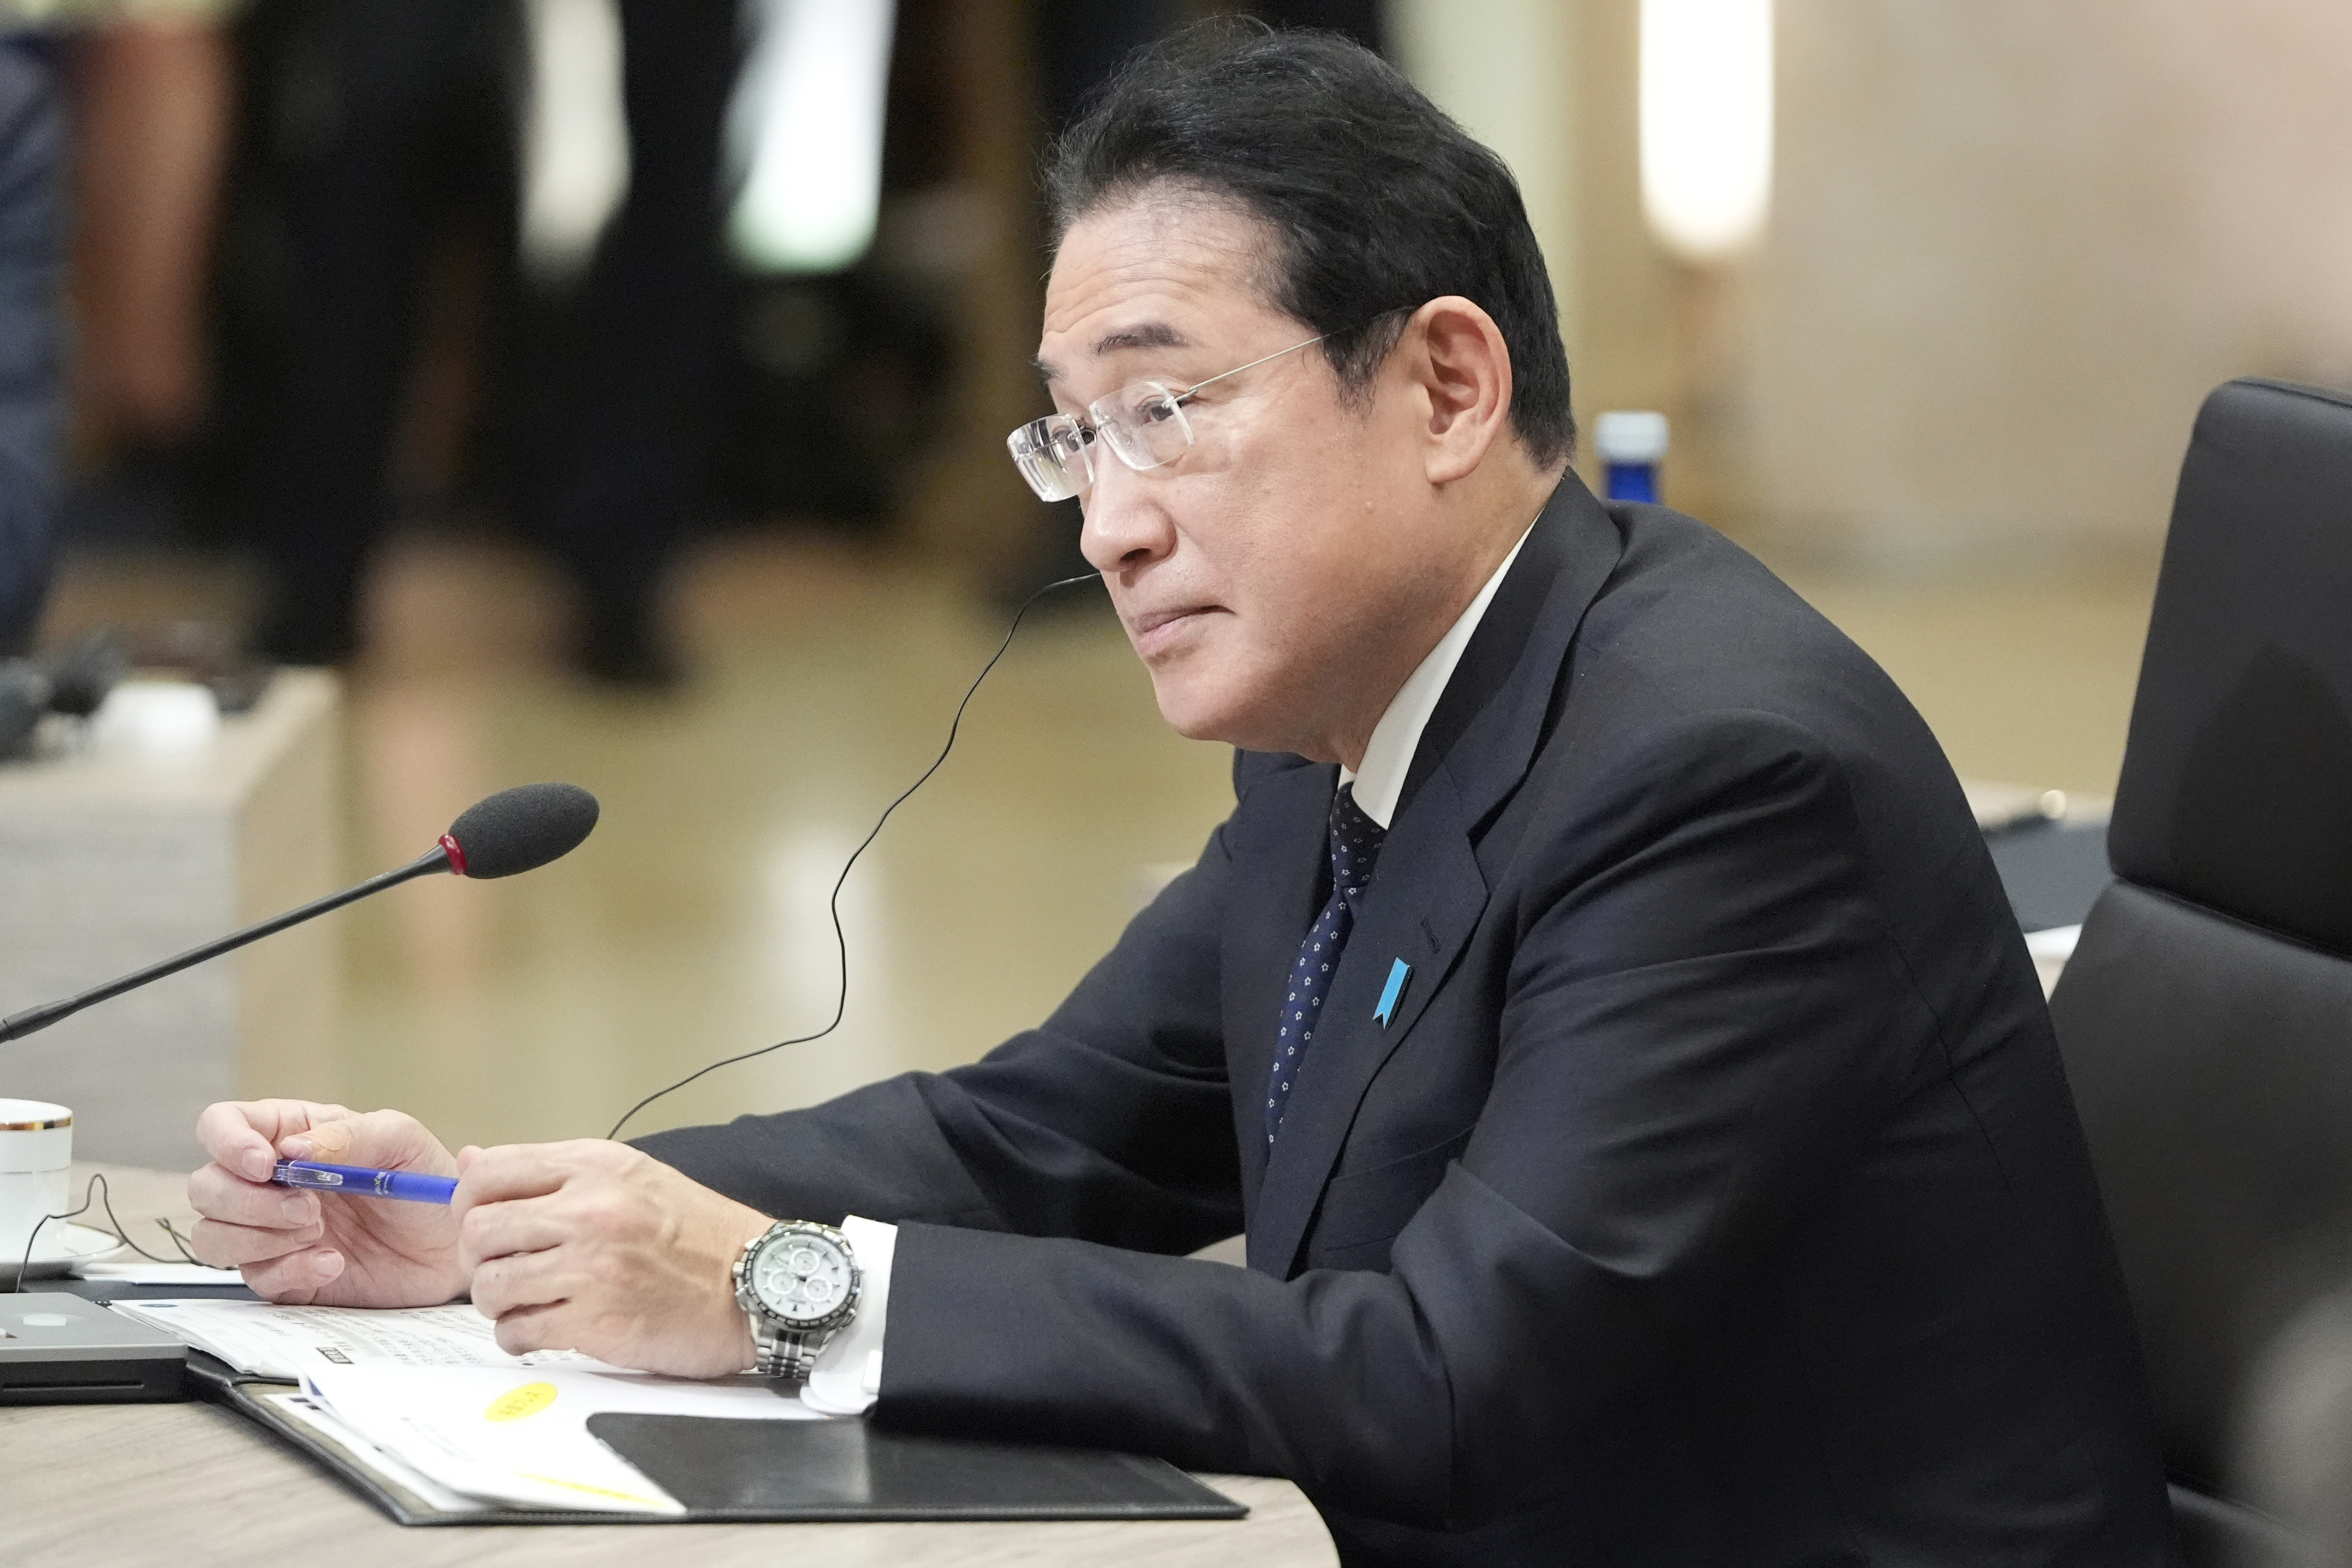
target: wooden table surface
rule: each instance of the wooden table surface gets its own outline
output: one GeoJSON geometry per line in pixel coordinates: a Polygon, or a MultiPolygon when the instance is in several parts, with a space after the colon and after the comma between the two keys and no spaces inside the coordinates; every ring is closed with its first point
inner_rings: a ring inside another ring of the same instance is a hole
{"type": "MultiPolygon", "coordinates": [[[[460,1564],[548,1565],[692,1563],[698,1568],[792,1563],[919,1568],[929,1564],[1118,1564],[1134,1568],[1246,1562],[1255,1568],[1303,1568],[1337,1562],[1320,1518],[1292,1484],[1263,1478],[1204,1476],[1201,1479],[1252,1510],[1244,1521],[1079,1521],[1050,1523],[498,1526],[402,1528],[304,1458],[227,1410],[196,1405],[0,1407],[0,1557],[14,1568],[139,1568],[216,1562],[323,1563],[330,1568],[434,1568],[460,1564]]],[[[109,1174],[117,1215],[143,1246],[161,1214],[189,1222],[179,1176],[120,1167],[77,1165],[76,1199],[92,1170],[109,1174]]]]}

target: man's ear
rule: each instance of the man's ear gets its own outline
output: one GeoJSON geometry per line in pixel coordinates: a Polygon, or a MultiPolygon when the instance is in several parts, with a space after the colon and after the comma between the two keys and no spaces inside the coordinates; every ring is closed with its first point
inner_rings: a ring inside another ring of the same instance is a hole
{"type": "Polygon", "coordinates": [[[1430,300],[1416,310],[1402,338],[1403,363],[1428,406],[1423,463],[1429,482],[1437,486],[1467,477],[1478,468],[1497,442],[1508,435],[1513,378],[1508,351],[1498,327],[1483,309],[1465,297],[1444,296],[1430,300]]]}

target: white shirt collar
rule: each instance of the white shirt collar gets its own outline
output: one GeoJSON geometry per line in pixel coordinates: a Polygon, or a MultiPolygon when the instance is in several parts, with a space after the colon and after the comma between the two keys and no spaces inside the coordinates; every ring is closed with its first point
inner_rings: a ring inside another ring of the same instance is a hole
{"type": "Polygon", "coordinates": [[[1354,804],[1383,829],[1390,826],[1422,735],[1467,644],[1532,530],[1532,522],[1471,603],[1402,686],[1372,731],[1359,771],[1341,770],[1340,784],[1355,783],[1354,804]]]}

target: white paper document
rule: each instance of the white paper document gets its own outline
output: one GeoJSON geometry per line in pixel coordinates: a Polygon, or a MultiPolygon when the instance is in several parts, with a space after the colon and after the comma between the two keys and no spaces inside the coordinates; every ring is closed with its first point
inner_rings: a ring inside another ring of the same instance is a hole
{"type": "Polygon", "coordinates": [[[467,1497],[441,1486],[393,1454],[369,1442],[341,1421],[310,1392],[294,1392],[263,1395],[266,1402],[380,1478],[399,1487],[433,1509],[445,1512],[478,1512],[493,1506],[487,1500],[467,1497]]]}
{"type": "Polygon", "coordinates": [[[685,1512],[680,1504],[586,1429],[589,1416],[604,1411],[695,1415],[735,1419],[825,1419],[756,1377],[700,1382],[572,1366],[509,1369],[328,1367],[307,1375],[305,1388],[329,1418],[444,1489],[472,1498],[526,1507],[666,1514],[685,1512]]]}
{"type": "Polygon", "coordinates": [[[494,1323],[467,1303],[396,1310],[295,1306],[235,1300],[170,1299],[110,1302],[112,1310],[150,1324],[221,1359],[243,1373],[297,1382],[320,1366],[512,1367],[561,1364],[601,1369],[605,1363],[572,1351],[547,1351],[516,1357],[497,1346],[494,1323]]]}

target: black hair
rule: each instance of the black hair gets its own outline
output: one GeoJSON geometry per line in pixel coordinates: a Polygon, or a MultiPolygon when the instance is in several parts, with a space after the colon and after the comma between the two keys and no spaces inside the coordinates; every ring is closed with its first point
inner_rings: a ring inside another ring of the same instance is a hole
{"type": "Polygon", "coordinates": [[[1509,353],[1515,384],[1509,417],[1520,440],[1539,466],[1566,460],[1575,441],[1569,369],[1549,276],[1514,177],[1496,153],[1473,139],[1381,57],[1339,35],[1210,22],[1136,53],[1099,89],[1048,153],[1045,178],[1055,243],[1087,212],[1164,181],[1236,202],[1268,226],[1277,244],[1266,283],[1270,302],[1324,335],[1323,351],[1345,389],[1366,392],[1415,308],[1450,293],[1475,300],[1496,321],[1509,353]]]}

